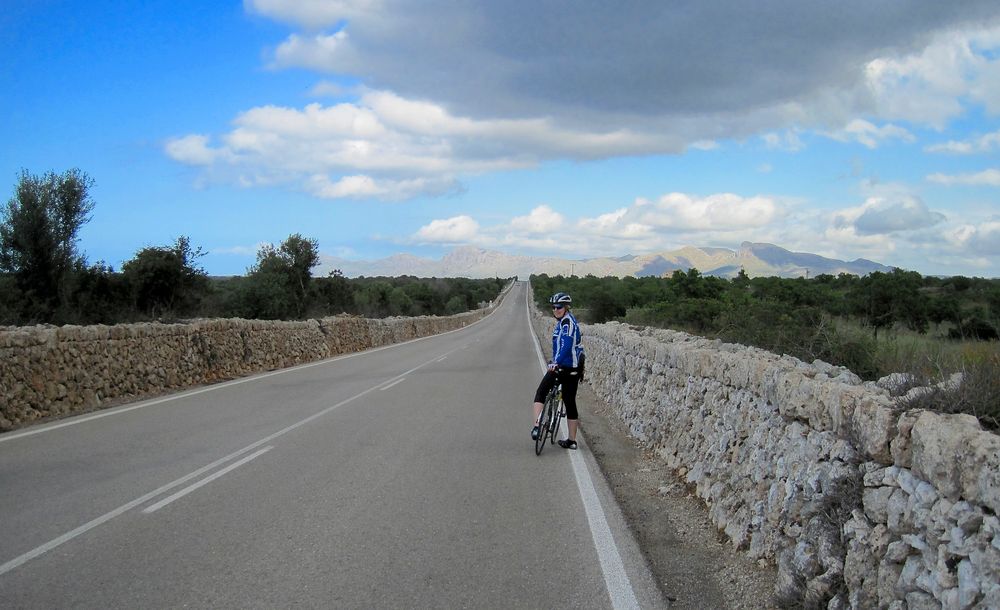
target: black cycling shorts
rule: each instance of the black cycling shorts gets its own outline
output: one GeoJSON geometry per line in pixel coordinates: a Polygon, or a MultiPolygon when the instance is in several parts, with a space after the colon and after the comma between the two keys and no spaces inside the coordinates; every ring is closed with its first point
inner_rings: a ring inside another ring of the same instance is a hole
{"type": "Polygon", "coordinates": [[[546,396],[557,381],[562,384],[562,398],[566,408],[566,418],[570,420],[578,420],[578,414],[576,402],[576,396],[580,377],[578,369],[570,368],[560,368],[558,373],[554,371],[547,371],[543,377],[536,391],[534,402],[544,403],[546,396]]]}

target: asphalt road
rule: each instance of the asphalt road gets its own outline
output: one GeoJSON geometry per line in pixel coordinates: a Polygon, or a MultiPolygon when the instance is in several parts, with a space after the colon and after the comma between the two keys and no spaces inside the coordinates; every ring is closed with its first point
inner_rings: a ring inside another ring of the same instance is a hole
{"type": "Polygon", "coordinates": [[[0,435],[0,606],[7,608],[116,607],[309,608],[654,608],[665,604],[585,443],[575,453],[551,445],[537,458],[529,437],[531,397],[541,374],[539,351],[528,326],[524,284],[518,284],[499,308],[482,321],[459,331],[198,389],[0,435]]]}

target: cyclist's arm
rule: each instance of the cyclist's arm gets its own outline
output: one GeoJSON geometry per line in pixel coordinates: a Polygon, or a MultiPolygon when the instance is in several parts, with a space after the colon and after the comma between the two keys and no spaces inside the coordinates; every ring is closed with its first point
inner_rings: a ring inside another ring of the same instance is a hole
{"type": "Polygon", "coordinates": [[[573,362],[571,351],[573,349],[572,324],[569,320],[560,320],[558,327],[558,333],[554,342],[554,350],[552,362],[557,366],[566,366],[559,363],[573,362]]]}

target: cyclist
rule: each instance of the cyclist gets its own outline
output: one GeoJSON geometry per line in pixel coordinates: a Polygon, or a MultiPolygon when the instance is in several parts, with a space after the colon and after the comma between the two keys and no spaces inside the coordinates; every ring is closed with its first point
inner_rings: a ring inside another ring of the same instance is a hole
{"type": "Polygon", "coordinates": [[[578,421],[576,398],[578,384],[583,374],[584,354],[579,326],[576,319],[570,312],[571,298],[569,294],[558,292],[549,299],[554,316],[557,322],[552,334],[553,356],[547,366],[547,370],[538,387],[534,399],[534,422],[531,434],[533,441],[540,434],[539,421],[546,396],[556,382],[562,383],[562,397],[566,410],[566,417],[568,425],[568,438],[557,442],[565,449],[578,449],[576,440],[578,421]]]}

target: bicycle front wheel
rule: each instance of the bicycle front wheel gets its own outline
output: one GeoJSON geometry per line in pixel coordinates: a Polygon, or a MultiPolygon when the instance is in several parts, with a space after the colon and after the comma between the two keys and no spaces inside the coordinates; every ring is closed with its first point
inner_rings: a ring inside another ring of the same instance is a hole
{"type": "Polygon", "coordinates": [[[535,451],[536,455],[540,455],[545,445],[546,436],[549,430],[550,420],[549,404],[547,401],[541,415],[539,431],[538,437],[535,440],[535,451]]]}
{"type": "Polygon", "coordinates": [[[552,418],[553,422],[550,427],[551,431],[550,436],[550,442],[554,443],[558,438],[560,424],[563,414],[561,401],[553,400],[552,403],[553,404],[552,411],[553,409],[552,418]]]}

